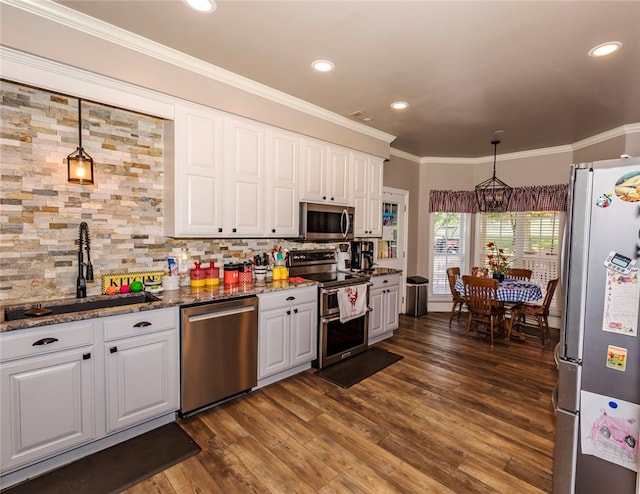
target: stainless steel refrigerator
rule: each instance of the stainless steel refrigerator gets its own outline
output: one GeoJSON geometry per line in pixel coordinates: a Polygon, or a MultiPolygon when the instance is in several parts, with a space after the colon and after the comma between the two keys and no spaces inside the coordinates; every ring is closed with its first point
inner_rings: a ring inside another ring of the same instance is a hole
{"type": "Polygon", "coordinates": [[[640,421],[640,284],[638,268],[640,264],[640,158],[623,159],[573,165],[571,169],[567,218],[562,261],[562,282],[564,301],[563,326],[556,354],[560,376],[553,396],[556,413],[556,437],[554,459],[553,493],[597,494],[601,493],[630,494],[640,492],[638,481],[638,425],[640,421]]]}

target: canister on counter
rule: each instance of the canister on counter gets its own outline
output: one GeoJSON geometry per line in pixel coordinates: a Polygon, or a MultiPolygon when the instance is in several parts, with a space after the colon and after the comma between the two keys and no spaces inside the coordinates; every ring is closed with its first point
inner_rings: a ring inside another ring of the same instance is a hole
{"type": "Polygon", "coordinates": [[[224,285],[234,285],[238,284],[239,277],[238,266],[237,264],[224,264],[224,285]]]}
{"type": "Polygon", "coordinates": [[[195,267],[191,269],[189,273],[190,279],[190,287],[204,287],[205,285],[206,270],[201,268],[201,263],[196,261],[195,263],[195,267]]]}
{"type": "Polygon", "coordinates": [[[219,284],[219,268],[215,267],[213,261],[209,261],[209,267],[205,269],[206,274],[205,279],[205,285],[210,286],[215,286],[219,284]]]}
{"type": "Polygon", "coordinates": [[[238,282],[241,284],[252,284],[252,265],[248,262],[238,264],[238,282]]]}

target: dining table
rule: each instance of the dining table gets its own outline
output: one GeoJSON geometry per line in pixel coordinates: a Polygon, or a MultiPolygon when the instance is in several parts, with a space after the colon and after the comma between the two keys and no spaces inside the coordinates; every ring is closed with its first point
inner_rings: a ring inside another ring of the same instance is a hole
{"type": "MultiPolygon", "coordinates": [[[[497,293],[497,301],[507,303],[506,304],[541,300],[543,296],[541,287],[536,283],[530,281],[505,278],[503,281],[499,282],[497,293]]],[[[464,296],[464,286],[462,278],[460,277],[456,280],[455,289],[460,295],[464,296]]]]}
{"type": "MultiPolygon", "coordinates": [[[[503,303],[507,308],[521,302],[527,302],[536,301],[542,299],[543,295],[541,287],[536,283],[530,281],[505,278],[503,281],[499,282],[497,293],[497,301],[503,303]]],[[[461,277],[457,277],[455,284],[455,289],[461,296],[465,296],[464,284],[461,277]]],[[[513,330],[510,337],[523,341],[526,339],[525,333],[513,330]]]]}

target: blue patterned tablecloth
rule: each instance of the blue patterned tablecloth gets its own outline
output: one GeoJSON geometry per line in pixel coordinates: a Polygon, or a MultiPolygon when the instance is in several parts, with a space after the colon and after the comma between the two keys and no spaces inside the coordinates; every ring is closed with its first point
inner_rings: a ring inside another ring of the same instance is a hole
{"type": "MultiPolygon", "coordinates": [[[[535,301],[542,299],[542,290],[538,284],[528,281],[509,279],[505,279],[503,282],[499,283],[497,294],[498,301],[505,302],[512,302],[535,301]]],[[[464,296],[464,285],[462,279],[458,278],[455,287],[457,292],[464,296]]]]}

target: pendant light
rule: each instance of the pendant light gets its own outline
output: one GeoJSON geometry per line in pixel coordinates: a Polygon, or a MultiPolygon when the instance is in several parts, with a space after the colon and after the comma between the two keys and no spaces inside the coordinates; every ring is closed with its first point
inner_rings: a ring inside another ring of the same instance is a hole
{"type": "Polygon", "coordinates": [[[502,141],[498,140],[494,140],[490,142],[494,147],[493,174],[491,178],[479,184],[475,187],[475,191],[480,212],[503,212],[507,210],[512,195],[513,189],[505,183],[496,177],[496,163],[497,145],[502,141]]]}
{"type": "Polygon", "coordinates": [[[78,101],[78,119],[79,141],[79,145],[75,152],[67,156],[68,174],[68,182],[84,185],[85,184],[94,184],[93,164],[93,160],[84,150],[82,146],[81,104],[81,98],[78,101]]]}

